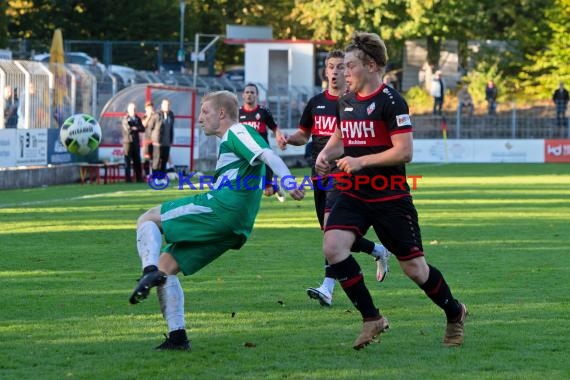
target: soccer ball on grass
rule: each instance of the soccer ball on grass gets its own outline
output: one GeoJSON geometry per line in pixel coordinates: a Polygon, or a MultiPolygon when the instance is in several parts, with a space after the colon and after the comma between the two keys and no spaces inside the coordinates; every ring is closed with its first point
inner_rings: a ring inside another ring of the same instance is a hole
{"type": "Polygon", "coordinates": [[[70,153],[80,155],[86,155],[94,151],[99,145],[101,141],[102,134],[100,125],[93,116],[85,114],[75,114],[66,119],[62,125],[60,131],[60,141],[70,153]]]}

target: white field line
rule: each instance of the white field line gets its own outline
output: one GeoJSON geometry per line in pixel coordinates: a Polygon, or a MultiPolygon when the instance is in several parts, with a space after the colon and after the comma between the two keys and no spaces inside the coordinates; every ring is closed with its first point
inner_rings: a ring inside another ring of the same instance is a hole
{"type": "Polygon", "coordinates": [[[127,193],[132,193],[146,191],[144,190],[133,190],[131,191],[119,191],[106,193],[92,194],[69,198],[56,198],[43,200],[33,201],[29,201],[16,203],[6,204],[0,204],[0,208],[9,208],[26,207],[46,204],[62,202],[67,201],[72,201],[86,199],[90,199],[111,196],[119,195],[127,193]]]}

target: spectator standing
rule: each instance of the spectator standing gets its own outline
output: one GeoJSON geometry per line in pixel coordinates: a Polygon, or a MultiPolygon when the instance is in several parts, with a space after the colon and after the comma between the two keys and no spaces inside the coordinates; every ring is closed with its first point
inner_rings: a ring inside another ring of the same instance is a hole
{"type": "Polygon", "coordinates": [[[498,91],[495,84],[493,80],[489,80],[486,87],[485,92],[486,99],[488,103],[488,114],[491,115],[495,115],[496,113],[496,100],[498,95],[498,91]]]}
{"type": "Polygon", "coordinates": [[[433,114],[442,115],[442,109],[444,100],[445,86],[444,82],[441,76],[441,71],[437,70],[432,79],[431,90],[431,94],[434,99],[433,114]]]}
{"type": "Polygon", "coordinates": [[[474,107],[473,100],[468,88],[468,84],[463,84],[457,95],[458,96],[458,100],[459,114],[461,114],[465,108],[467,112],[468,116],[472,116],[474,111],[474,107]]]}
{"type": "Polygon", "coordinates": [[[127,113],[122,120],[122,131],[126,182],[132,182],[131,177],[131,167],[134,167],[136,182],[143,182],[142,175],[140,152],[140,140],[139,133],[144,132],[144,128],[141,119],[136,113],[136,104],[132,102],[127,105],[127,113]]]}
{"type": "Polygon", "coordinates": [[[14,95],[11,85],[7,85],[4,89],[4,118],[5,128],[16,128],[18,121],[18,99],[15,93],[14,95]]]}
{"type": "Polygon", "coordinates": [[[554,91],[552,99],[556,106],[556,110],[557,126],[562,127],[566,124],[566,112],[569,100],[569,95],[568,91],[564,87],[564,83],[561,81],[559,84],[559,88],[554,91]]]}
{"type": "Polygon", "coordinates": [[[36,86],[34,82],[28,82],[27,91],[25,90],[19,94],[18,109],[18,128],[48,128],[50,120],[48,116],[46,105],[43,100],[46,95],[44,90],[42,94],[38,93],[36,86]],[[26,103],[29,98],[29,124],[26,123],[26,103]]]}
{"type": "Polygon", "coordinates": [[[166,172],[166,167],[170,153],[170,148],[173,141],[175,116],[174,115],[170,108],[171,105],[169,99],[163,99],[161,103],[161,107],[157,114],[157,118],[151,133],[151,137],[153,146],[152,163],[152,170],[164,173],[166,172]]]}
{"type": "Polygon", "coordinates": [[[157,115],[154,109],[154,104],[150,101],[145,102],[145,113],[142,119],[142,123],[144,128],[143,145],[144,172],[147,177],[151,174],[153,155],[152,132],[157,122],[157,115]]]}

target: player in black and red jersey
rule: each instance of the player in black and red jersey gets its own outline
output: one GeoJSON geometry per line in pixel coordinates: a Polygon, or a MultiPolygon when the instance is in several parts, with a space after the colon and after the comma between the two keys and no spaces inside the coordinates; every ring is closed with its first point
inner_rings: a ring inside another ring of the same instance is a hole
{"type": "Polygon", "coordinates": [[[381,78],[387,63],[386,46],[377,34],[356,32],[345,52],[345,76],[350,92],[339,100],[337,113],[338,123],[337,129],[317,158],[315,166],[319,174],[324,175],[330,171],[333,161],[341,171],[348,173],[343,184],[347,184],[332,209],[325,227],[323,250],[346,294],[361,314],[363,319],[363,330],[352,345],[357,350],[367,345],[388,328],[388,321],[376,307],[367,288],[359,265],[349,251],[355,240],[372,227],[382,242],[397,258],[404,273],[418,285],[432,301],[445,312],[448,321],[442,344],[449,346],[460,346],[464,341],[464,323],[467,313],[466,307],[454,298],[449,287],[440,271],[425,261],[417,213],[412,201],[406,178],[405,164],[411,161],[413,152],[412,126],[406,102],[395,90],[383,84],[381,78]],[[382,182],[373,182],[383,177],[387,185],[382,182]]]}
{"type": "MultiPolygon", "coordinates": [[[[282,138],[282,134],[271,113],[269,108],[258,104],[258,97],[259,93],[257,85],[253,83],[247,83],[242,94],[243,104],[239,109],[239,122],[254,127],[269,145],[268,130],[271,130],[275,135],[277,142],[282,138]]],[[[266,165],[266,177],[264,194],[267,196],[275,195],[280,202],[285,202],[285,194],[273,180],[273,171],[266,165]]]]}
{"type": "MultiPolygon", "coordinates": [[[[334,50],[329,53],[325,59],[325,76],[328,84],[326,90],[311,98],[305,107],[299,123],[299,129],[292,135],[277,142],[282,150],[288,144],[298,146],[304,145],[312,138],[312,152],[313,162],[326,144],[336,128],[336,110],[339,97],[345,93],[346,86],[344,76],[344,53],[340,50],[334,50]]],[[[312,171],[315,207],[319,223],[322,229],[325,225],[331,208],[340,192],[336,188],[333,184],[328,184],[329,180],[335,182],[332,178],[317,179],[315,168],[312,166],[312,171]]],[[[383,281],[388,270],[388,259],[390,254],[385,247],[364,238],[356,240],[352,248],[352,252],[365,252],[375,257],[377,261],[377,281],[383,281]]],[[[333,291],[336,277],[325,259],[325,275],[322,285],[317,288],[308,288],[307,293],[311,298],[316,299],[324,306],[331,306],[333,291]]],[[[332,173],[339,172],[333,168],[332,173]]]]}

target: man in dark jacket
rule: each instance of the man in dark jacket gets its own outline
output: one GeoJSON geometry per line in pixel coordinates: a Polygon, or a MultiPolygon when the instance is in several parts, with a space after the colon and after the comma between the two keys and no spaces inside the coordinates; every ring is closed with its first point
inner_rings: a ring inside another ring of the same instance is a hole
{"type": "Polygon", "coordinates": [[[564,87],[564,83],[560,81],[559,88],[554,91],[552,99],[555,104],[556,108],[557,126],[562,127],[566,124],[566,112],[569,100],[569,95],[568,91],[564,87]]]}
{"type": "Polygon", "coordinates": [[[17,94],[14,93],[11,86],[7,85],[4,89],[4,118],[5,128],[16,128],[18,121],[18,101],[17,94]]]}
{"type": "Polygon", "coordinates": [[[152,162],[153,172],[157,171],[160,172],[165,173],[170,151],[170,147],[173,141],[174,127],[174,120],[175,118],[173,113],[170,109],[170,101],[167,99],[162,99],[161,108],[157,113],[157,118],[156,123],[151,133],[153,148],[153,164],[152,162]]]}
{"type": "Polygon", "coordinates": [[[496,113],[496,100],[498,96],[498,91],[496,86],[493,80],[489,80],[485,89],[485,93],[486,99],[488,103],[488,114],[491,115],[495,115],[496,113]]]}
{"type": "Polygon", "coordinates": [[[132,102],[128,104],[127,110],[127,114],[123,117],[122,122],[123,147],[124,153],[126,182],[131,182],[131,164],[134,168],[135,176],[137,182],[143,182],[142,175],[140,151],[140,142],[139,133],[144,132],[144,128],[141,119],[136,113],[136,104],[132,102]]]}

